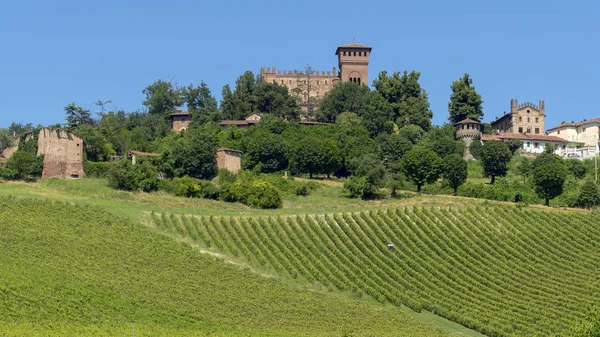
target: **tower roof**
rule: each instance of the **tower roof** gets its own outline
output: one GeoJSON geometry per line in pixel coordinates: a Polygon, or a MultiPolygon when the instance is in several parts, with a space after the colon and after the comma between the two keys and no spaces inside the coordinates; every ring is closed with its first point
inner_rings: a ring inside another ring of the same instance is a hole
{"type": "Polygon", "coordinates": [[[479,121],[467,118],[466,118],[454,124],[454,125],[467,124],[482,124],[479,121]]]}
{"type": "Polygon", "coordinates": [[[372,49],[372,47],[355,43],[349,43],[351,44],[346,44],[338,47],[336,50],[335,55],[338,55],[340,49],[368,49],[369,53],[372,49]]]}

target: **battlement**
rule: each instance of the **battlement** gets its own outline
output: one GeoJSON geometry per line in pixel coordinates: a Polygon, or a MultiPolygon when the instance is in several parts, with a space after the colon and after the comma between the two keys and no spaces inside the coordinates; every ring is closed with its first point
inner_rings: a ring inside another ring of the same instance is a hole
{"type": "MultiPolygon", "coordinates": [[[[302,70],[277,70],[276,67],[261,67],[260,72],[261,76],[269,75],[269,77],[291,77],[306,76],[307,74],[302,70]]],[[[331,71],[322,71],[316,70],[310,75],[313,77],[321,77],[325,78],[325,77],[329,78],[338,76],[336,67],[333,67],[331,71]]]]}
{"type": "Polygon", "coordinates": [[[538,105],[533,104],[535,103],[529,102],[527,101],[521,104],[519,104],[517,99],[511,99],[511,112],[520,109],[529,107],[539,111],[543,112],[545,108],[545,102],[542,100],[540,100],[538,105]]]}

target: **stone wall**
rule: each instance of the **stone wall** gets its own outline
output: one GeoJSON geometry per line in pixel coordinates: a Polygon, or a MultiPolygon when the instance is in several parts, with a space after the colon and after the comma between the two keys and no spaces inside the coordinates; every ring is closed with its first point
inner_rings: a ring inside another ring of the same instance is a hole
{"type": "Polygon", "coordinates": [[[223,148],[219,148],[216,153],[217,167],[219,169],[226,169],[235,174],[239,172],[241,168],[241,157],[243,153],[240,151],[229,149],[223,148]]]}
{"type": "Polygon", "coordinates": [[[13,142],[13,146],[5,148],[4,150],[0,151],[0,166],[4,166],[4,164],[18,149],[19,141],[19,137],[17,137],[12,140],[13,142]]]}
{"type": "Polygon", "coordinates": [[[58,129],[41,128],[38,139],[38,150],[37,155],[44,155],[44,162],[42,174],[42,178],[52,177],[69,178],[80,178],[85,176],[83,169],[83,141],[78,137],[66,131],[58,129]]]}
{"type": "Polygon", "coordinates": [[[187,130],[191,121],[191,115],[178,115],[174,116],[171,116],[171,130],[178,133],[182,131],[187,130]]]}

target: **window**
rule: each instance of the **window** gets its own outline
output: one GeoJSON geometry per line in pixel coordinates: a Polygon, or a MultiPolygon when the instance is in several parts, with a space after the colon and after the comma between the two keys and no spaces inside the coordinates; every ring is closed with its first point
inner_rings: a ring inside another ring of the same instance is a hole
{"type": "Polygon", "coordinates": [[[527,142],[526,145],[527,148],[530,147],[530,142],[527,142]]]}
{"type": "Polygon", "coordinates": [[[523,128],[521,127],[519,127],[518,130],[519,133],[523,133],[523,128]]]}
{"type": "Polygon", "coordinates": [[[467,126],[467,130],[470,129],[470,125],[468,123],[467,126]]]}
{"type": "Polygon", "coordinates": [[[461,129],[465,130],[464,129],[464,125],[465,124],[461,125],[461,129]]]}
{"type": "Polygon", "coordinates": [[[289,80],[289,84],[292,84],[292,82],[293,81],[289,80]]]}
{"type": "Polygon", "coordinates": [[[519,116],[519,122],[522,122],[522,118],[523,117],[519,116]]]}
{"type": "Polygon", "coordinates": [[[584,129],[581,131],[586,132],[586,128],[582,128],[584,129]]]}
{"type": "Polygon", "coordinates": [[[527,128],[527,133],[531,133],[531,129],[529,128],[527,128]]]}
{"type": "Polygon", "coordinates": [[[181,121],[183,124],[185,122],[185,118],[182,118],[181,121]]]}
{"type": "Polygon", "coordinates": [[[356,51],[354,51],[354,55],[352,56],[356,56],[356,51]]]}
{"type": "Polygon", "coordinates": [[[534,142],[533,146],[534,144],[534,148],[539,148],[539,144],[540,143],[534,142]]]}
{"type": "Polygon", "coordinates": [[[360,78],[356,79],[358,80],[358,84],[361,84],[361,79],[360,78]]]}
{"type": "Polygon", "coordinates": [[[281,80],[281,84],[284,84],[284,80],[281,80]]]}
{"type": "Polygon", "coordinates": [[[535,133],[538,134],[540,133],[539,130],[540,132],[539,128],[535,128],[535,133]]]}
{"type": "Polygon", "coordinates": [[[537,116],[535,119],[536,124],[537,123],[539,122],[539,118],[537,116]]]}
{"type": "Polygon", "coordinates": [[[325,80],[325,85],[329,84],[328,83],[328,80],[325,80]]]}
{"type": "Polygon", "coordinates": [[[358,53],[358,56],[362,56],[362,52],[360,50],[358,53]]]}
{"type": "Polygon", "coordinates": [[[528,108],[527,113],[530,113],[530,110],[528,108]]]}
{"type": "Polygon", "coordinates": [[[318,79],[316,83],[317,83],[318,86],[319,84],[319,80],[318,79]]]}
{"type": "Polygon", "coordinates": [[[528,116],[527,120],[528,124],[530,122],[530,118],[528,116]]]}
{"type": "Polygon", "coordinates": [[[560,130],[559,131],[558,129],[557,134],[560,134],[560,130]]]}
{"type": "Polygon", "coordinates": [[[346,52],[344,50],[343,55],[344,56],[346,56],[346,52]]]}

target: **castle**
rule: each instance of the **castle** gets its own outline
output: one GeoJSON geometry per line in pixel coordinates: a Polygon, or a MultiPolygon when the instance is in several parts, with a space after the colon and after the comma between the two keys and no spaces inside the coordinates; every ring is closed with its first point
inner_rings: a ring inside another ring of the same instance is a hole
{"type": "Polygon", "coordinates": [[[545,113],[545,103],[543,100],[539,101],[539,106],[529,102],[519,104],[517,99],[511,99],[511,111],[507,115],[506,111],[501,118],[497,119],[491,123],[492,128],[499,131],[501,133],[511,133],[544,135],[545,131],[544,127],[545,113]]]}
{"type": "Polygon", "coordinates": [[[274,67],[264,67],[260,69],[260,75],[266,81],[286,86],[292,95],[298,97],[300,101],[301,109],[310,113],[317,105],[319,100],[333,88],[337,83],[350,81],[362,84],[368,85],[368,66],[372,48],[368,46],[353,43],[337,47],[335,54],[338,58],[338,72],[335,66],[329,71],[316,71],[309,67],[302,70],[285,71],[278,70],[274,67]]]}

